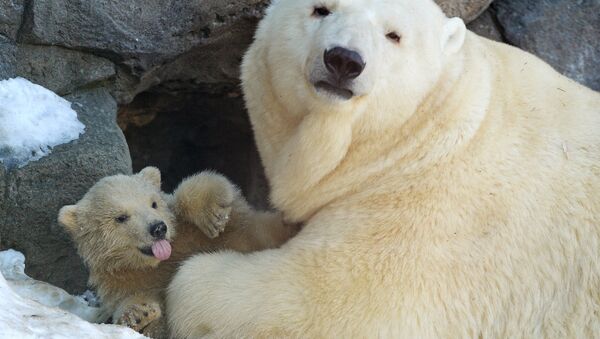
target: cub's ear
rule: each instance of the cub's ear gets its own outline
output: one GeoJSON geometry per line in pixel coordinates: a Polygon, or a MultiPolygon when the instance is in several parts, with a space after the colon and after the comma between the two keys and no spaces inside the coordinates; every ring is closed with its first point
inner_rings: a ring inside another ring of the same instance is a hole
{"type": "Polygon", "coordinates": [[[137,174],[139,176],[153,185],[158,189],[160,189],[161,185],[161,174],[158,168],[154,167],[147,167],[143,169],[137,174]]]}
{"type": "Polygon", "coordinates": [[[443,53],[447,55],[451,55],[457,52],[462,48],[467,30],[463,20],[457,17],[455,17],[447,20],[443,27],[442,31],[441,42],[441,46],[443,53]]]}
{"type": "Polygon", "coordinates": [[[59,212],[58,221],[65,229],[69,234],[74,235],[78,233],[80,229],[77,223],[77,218],[76,214],[77,210],[77,205],[69,205],[61,208],[59,212]]]}

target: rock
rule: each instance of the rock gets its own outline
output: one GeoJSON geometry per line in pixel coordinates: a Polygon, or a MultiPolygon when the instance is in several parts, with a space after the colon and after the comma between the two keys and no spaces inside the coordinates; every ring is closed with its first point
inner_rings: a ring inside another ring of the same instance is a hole
{"type": "Polygon", "coordinates": [[[7,38],[0,35],[0,80],[13,77],[16,75],[16,60],[17,46],[7,38]]]}
{"type": "Polygon", "coordinates": [[[24,0],[0,0],[0,36],[4,36],[12,40],[16,40],[18,31],[20,27],[24,8],[24,0]]]}
{"type": "Polygon", "coordinates": [[[492,6],[497,11],[497,18],[508,42],[534,54],[542,58],[560,72],[571,78],[596,90],[600,90],[600,0],[496,0],[492,6]]]}
{"type": "MultiPolygon", "coordinates": [[[[129,74],[125,74],[125,83],[131,83],[130,75],[139,79],[151,77],[147,72],[194,48],[205,44],[218,34],[227,32],[225,28],[243,18],[257,18],[261,16],[267,0],[208,1],[184,0],[166,2],[162,0],[137,0],[122,2],[107,0],[94,1],[93,6],[88,0],[75,0],[66,2],[56,1],[33,1],[24,23],[20,37],[21,41],[29,44],[62,46],[70,49],[90,51],[98,55],[104,55],[125,68],[129,74]]],[[[128,95],[126,90],[118,98],[131,99],[135,93],[128,95]]],[[[210,70],[219,78],[220,70],[210,70]]]]}
{"type": "Polygon", "coordinates": [[[0,249],[14,248],[24,253],[27,258],[27,274],[33,278],[51,283],[65,289],[71,293],[85,290],[87,279],[87,273],[69,237],[56,222],[58,211],[63,205],[76,203],[97,180],[105,176],[120,173],[131,173],[131,162],[127,145],[121,131],[115,123],[116,103],[106,89],[93,89],[66,97],[78,113],[79,118],[86,126],[86,132],[76,141],[55,147],[51,154],[22,168],[7,170],[0,164],[0,249]]]}
{"type": "Polygon", "coordinates": [[[71,50],[55,46],[39,46],[14,43],[0,36],[0,80],[20,76],[45,87],[61,95],[65,95],[73,92],[77,89],[91,86],[114,77],[116,73],[115,65],[107,59],[90,54],[71,50]]]}
{"type": "Polygon", "coordinates": [[[116,73],[114,64],[106,59],[93,55],[70,50],[60,47],[48,46],[20,45],[17,50],[17,55],[16,74],[45,87],[61,95],[69,94],[78,88],[86,87],[114,76],[116,73]]]}
{"type": "Polygon", "coordinates": [[[497,23],[496,24],[495,14],[491,8],[489,8],[481,14],[478,18],[468,24],[467,28],[481,36],[500,42],[504,42],[503,36],[497,23]]]}
{"type": "Polygon", "coordinates": [[[467,24],[479,16],[490,4],[494,0],[435,0],[435,1],[449,17],[461,17],[467,24]]]}
{"type": "Polygon", "coordinates": [[[239,79],[239,67],[243,54],[251,42],[257,21],[256,19],[241,19],[231,25],[215,30],[212,36],[208,38],[202,43],[175,57],[167,63],[152,69],[140,77],[133,76],[125,69],[120,69],[116,84],[112,92],[120,103],[130,103],[137,94],[159,85],[161,85],[163,91],[171,92],[186,91],[198,91],[221,94],[226,92],[231,88],[237,86],[239,79]]]}

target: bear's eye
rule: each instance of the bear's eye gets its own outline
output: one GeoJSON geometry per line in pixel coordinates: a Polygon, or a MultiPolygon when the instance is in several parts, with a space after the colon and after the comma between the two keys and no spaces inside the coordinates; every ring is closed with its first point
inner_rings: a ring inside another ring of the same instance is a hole
{"type": "Polygon", "coordinates": [[[399,43],[401,39],[400,35],[399,35],[395,32],[391,32],[387,34],[386,33],[386,37],[390,40],[395,43],[399,43]]]}
{"type": "Polygon", "coordinates": [[[126,222],[129,218],[129,216],[124,214],[119,216],[116,219],[116,220],[118,223],[122,223],[126,222]]]}
{"type": "Polygon", "coordinates": [[[318,17],[325,17],[331,14],[330,10],[326,7],[322,6],[319,6],[315,7],[313,12],[313,16],[318,17]]]}
{"type": "Polygon", "coordinates": [[[152,207],[153,209],[157,209],[158,206],[156,202],[152,202],[152,207]]]}

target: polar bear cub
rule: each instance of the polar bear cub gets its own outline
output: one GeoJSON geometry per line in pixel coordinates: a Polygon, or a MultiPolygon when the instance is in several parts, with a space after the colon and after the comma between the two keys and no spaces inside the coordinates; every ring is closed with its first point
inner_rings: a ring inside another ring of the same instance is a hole
{"type": "Polygon", "coordinates": [[[188,257],[199,252],[229,249],[245,252],[280,246],[293,232],[293,228],[282,223],[280,214],[256,211],[249,206],[236,187],[220,174],[205,172],[192,176],[181,183],[172,195],[160,191],[160,171],[149,166],[136,175],[117,175],[104,178],[94,185],[76,205],[66,206],[60,210],[59,221],[72,237],[79,252],[90,270],[89,284],[96,289],[106,312],[112,316],[113,322],[126,325],[151,337],[167,337],[163,300],[166,287],[179,264],[188,257]]]}

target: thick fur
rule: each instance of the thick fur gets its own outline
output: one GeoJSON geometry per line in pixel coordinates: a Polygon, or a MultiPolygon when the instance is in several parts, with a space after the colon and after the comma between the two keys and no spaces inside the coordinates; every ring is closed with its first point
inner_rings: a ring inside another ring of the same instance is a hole
{"type": "Polygon", "coordinates": [[[467,32],[460,21],[447,19],[431,0],[368,1],[364,0],[278,0],[270,8],[243,63],[243,87],[258,146],[272,189],[272,201],[290,220],[306,222],[302,231],[281,248],[244,255],[230,252],[194,256],[181,267],[168,289],[169,324],[178,337],[206,337],[404,338],[600,338],[600,95],[558,74],[539,58],[507,45],[496,43],[467,32]],[[316,91],[309,79],[324,49],[337,45],[360,50],[367,66],[353,86],[360,95],[346,101],[316,91]],[[321,19],[312,14],[314,6],[326,6],[332,13],[321,19]],[[403,36],[399,44],[385,38],[390,29],[403,36]]]}
{"type": "Polygon", "coordinates": [[[89,285],[96,289],[108,314],[112,315],[113,322],[129,326],[152,337],[167,337],[166,322],[163,315],[164,292],[178,265],[192,254],[223,249],[231,249],[244,252],[280,246],[293,232],[293,228],[283,224],[280,215],[276,213],[254,211],[240,194],[239,190],[221,175],[204,171],[183,181],[171,196],[160,191],[160,173],[156,168],[148,167],[135,176],[118,175],[102,179],[75,205],[62,207],[58,220],[71,235],[80,253],[90,270],[89,285]],[[158,221],[164,221],[168,228],[167,238],[172,244],[172,256],[166,261],[162,262],[150,255],[143,254],[140,249],[152,244],[152,239],[148,232],[148,226],[158,221]],[[126,222],[120,223],[116,220],[121,214],[129,217],[126,222]]]}

